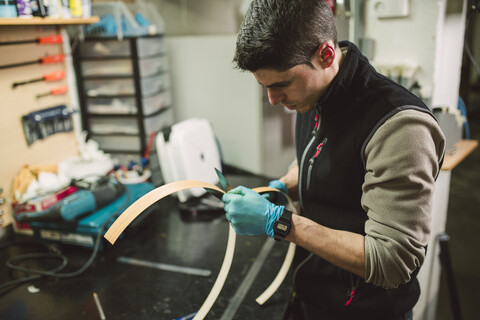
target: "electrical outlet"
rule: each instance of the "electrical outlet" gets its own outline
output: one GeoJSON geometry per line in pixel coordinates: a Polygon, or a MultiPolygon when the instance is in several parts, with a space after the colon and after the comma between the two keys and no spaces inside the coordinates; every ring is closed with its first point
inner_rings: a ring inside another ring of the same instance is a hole
{"type": "Polygon", "coordinates": [[[377,18],[392,18],[405,17],[409,15],[409,0],[379,0],[374,2],[374,12],[377,18]]]}

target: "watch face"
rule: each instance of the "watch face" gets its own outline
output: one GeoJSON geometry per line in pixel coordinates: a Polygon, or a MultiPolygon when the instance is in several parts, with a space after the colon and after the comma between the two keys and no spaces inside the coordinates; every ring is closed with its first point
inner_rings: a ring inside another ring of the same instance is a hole
{"type": "Polygon", "coordinates": [[[273,227],[274,231],[274,238],[279,241],[283,239],[289,234],[291,226],[291,212],[287,210],[284,210],[284,211],[280,218],[276,221],[275,222],[273,227]]]}
{"type": "Polygon", "coordinates": [[[288,230],[288,225],[281,223],[280,222],[277,226],[277,230],[285,232],[288,230]]]}
{"type": "Polygon", "coordinates": [[[281,236],[283,237],[287,235],[289,231],[290,225],[279,221],[276,221],[275,225],[274,223],[274,233],[279,236],[281,236]]]}

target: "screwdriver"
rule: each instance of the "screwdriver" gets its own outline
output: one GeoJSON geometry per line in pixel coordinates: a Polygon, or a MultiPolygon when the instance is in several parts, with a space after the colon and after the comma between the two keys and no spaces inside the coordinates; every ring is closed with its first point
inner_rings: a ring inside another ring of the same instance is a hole
{"type": "Polygon", "coordinates": [[[43,97],[50,95],[60,95],[65,94],[68,90],[68,86],[61,86],[56,88],[55,88],[49,91],[44,93],[38,94],[36,96],[37,99],[43,97]]]}
{"type": "Polygon", "coordinates": [[[54,55],[46,56],[37,60],[24,62],[0,66],[0,69],[4,69],[14,67],[22,66],[39,63],[42,64],[48,64],[59,63],[63,61],[64,61],[65,55],[63,54],[56,54],[54,55]]]}
{"type": "Polygon", "coordinates": [[[14,45],[18,44],[37,43],[43,45],[57,44],[61,44],[63,41],[63,39],[61,35],[53,35],[49,36],[46,36],[40,37],[36,39],[26,40],[13,41],[7,42],[0,42],[0,45],[14,45]]]}
{"type": "Polygon", "coordinates": [[[49,82],[53,81],[57,81],[63,79],[65,76],[65,71],[63,70],[59,70],[54,72],[53,72],[43,75],[43,77],[39,78],[32,79],[20,82],[15,82],[12,84],[12,88],[16,88],[18,86],[36,82],[43,81],[49,82]]]}

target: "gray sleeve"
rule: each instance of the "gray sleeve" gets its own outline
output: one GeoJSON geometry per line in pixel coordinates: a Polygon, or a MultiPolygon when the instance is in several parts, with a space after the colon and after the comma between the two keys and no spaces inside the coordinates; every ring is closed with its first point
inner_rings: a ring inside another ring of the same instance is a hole
{"type": "Polygon", "coordinates": [[[434,193],[435,178],[439,172],[439,161],[444,155],[445,138],[436,121],[428,114],[415,110],[405,110],[398,113],[385,122],[375,133],[365,148],[366,172],[361,203],[368,216],[365,226],[365,254],[366,282],[386,288],[393,288],[410,280],[412,272],[421,266],[425,258],[425,247],[429,241],[433,191],[434,193]]]}

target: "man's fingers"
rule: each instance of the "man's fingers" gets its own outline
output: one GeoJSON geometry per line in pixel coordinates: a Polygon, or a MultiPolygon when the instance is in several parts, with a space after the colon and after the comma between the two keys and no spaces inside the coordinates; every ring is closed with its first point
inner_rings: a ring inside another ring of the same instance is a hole
{"type": "Polygon", "coordinates": [[[225,193],[222,197],[222,201],[226,204],[227,204],[236,199],[238,199],[243,196],[238,194],[225,193]]]}
{"type": "Polygon", "coordinates": [[[241,198],[241,197],[246,195],[246,194],[251,190],[247,188],[242,186],[239,186],[235,188],[226,193],[222,196],[222,201],[226,203],[227,203],[233,200],[241,198]]]}
{"type": "Polygon", "coordinates": [[[239,186],[229,191],[227,194],[231,194],[244,195],[251,189],[249,189],[243,186],[239,186]]]}

